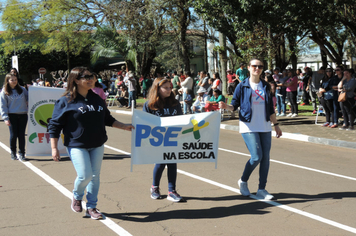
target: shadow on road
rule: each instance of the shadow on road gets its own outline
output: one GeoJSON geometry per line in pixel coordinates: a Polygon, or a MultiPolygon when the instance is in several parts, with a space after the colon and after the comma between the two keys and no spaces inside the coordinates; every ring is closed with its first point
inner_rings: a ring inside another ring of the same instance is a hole
{"type": "MultiPolygon", "coordinates": [[[[273,207],[272,205],[250,199],[252,202],[224,207],[214,207],[206,209],[185,209],[165,211],[149,212],[143,212],[109,213],[108,212],[104,213],[107,217],[123,220],[137,222],[151,222],[168,220],[173,219],[207,219],[222,218],[237,215],[261,215],[269,213],[271,212],[265,209],[273,207]]],[[[297,203],[301,203],[326,199],[356,198],[356,192],[331,192],[329,193],[323,193],[315,195],[302,194],[298,193],[282,193],[274,194],[277,202],[283,205],[287,205],[297,203]]],[[[248,198],[238,195],[240,196],[227,196],[214,198],[212,197],[204,197],[200,198],[194,197],[184,197],[185,200],[220,201],[250,200],[248,198]]],[[[165,199],[161,200],[165,202],[165,199]]],[[[173,204],[179,204],[178,202],[173,204]]]]}
{"type": "Polygon", "coordinates": [[[130,158],[130,155],[118,154],[104,154],[104,160],[120,160],[128,158],[130,158]]]}
{"type": "Polygon", "coordinates": [[[354,198],[356,198],[356,192],[332,192],[328,193],[321,193],[316,195],[312,195],[297,193],[282,193],[274,194],[275,198],[279,200],[292,199],[296,199],[313,200],[332,199],[354,198]]]}

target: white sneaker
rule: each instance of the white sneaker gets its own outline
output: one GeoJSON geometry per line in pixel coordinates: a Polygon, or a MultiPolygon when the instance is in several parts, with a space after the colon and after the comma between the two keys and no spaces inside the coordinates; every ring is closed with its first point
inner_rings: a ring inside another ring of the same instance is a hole
{"type": "Polygon", "coordinates": [[[269,194],[267,190],[263,189],[259,189],[256,194],[256,197],[260,199],[268,200],[272,200],[274,197],[273,195],[269,194]]]}
{"type": "Polygon", "coordinates": [[[293,114],[291,113],[286,116],[288,117],[292,117],[293,114]]]}
{"type": "Polygon", "coordinates": [[[276,116],[280,116],[280,113],[277,113],[276,116]]]}
{"type": "Polygon", "coordinates": [[[281,113],[280,116],[286,116],[286,114],[285,113],[281,113]]]}
{"type": "Polygon", "coordinates": [[[293,113],[291,117],[298,117],[298,114],[294,113],[294,115],[293,113]]]}
{"type": "Polygon", "coordinates": [[[240,189],[241,195],[245,196],[249,196],[250,194],[250,192],[248,188],[247,182],[243,182],[240,178],[238,181],[238,185],[240,189]]]}

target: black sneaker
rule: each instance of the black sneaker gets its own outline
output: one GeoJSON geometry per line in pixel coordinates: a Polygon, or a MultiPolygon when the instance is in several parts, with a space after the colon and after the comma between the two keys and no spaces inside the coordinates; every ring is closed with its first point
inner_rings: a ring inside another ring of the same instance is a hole
{"type": "Polygon", "coordinates": [[[11,153],[11,158],[12,160],[16,160],[17,159],[17,155],[15,153],[11,153]]]}
{"type": "Polygon", "coordinates": [[[28,160],[26,159],[24,154],[20,153],[19,154],[19,158],[18,159],[23,162],[26,161],[28,160]]]}
{"type": "Polygon", "coordinates": [[[103,216],[100,211],[96,208],[90,208],[92,209],[87,209],[86,214],[87,217],[91,217],[91,219],[98,220],[98,219],[102,219],[103,217],[103,216]]]}

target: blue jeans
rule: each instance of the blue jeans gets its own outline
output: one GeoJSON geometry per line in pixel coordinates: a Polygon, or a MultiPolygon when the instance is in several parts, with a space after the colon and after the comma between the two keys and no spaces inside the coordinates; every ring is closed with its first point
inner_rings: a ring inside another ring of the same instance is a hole
{"type": "Polygon", "coordinates": [[[281,95],[283,96],[276,95],[277,101],[277,109],[279,114],[281,114],[281,110],[285,115],[286,111],[286,102],[285,104],[286,95],[284,94],[281,95]]]}
{"type": "Polygon", "coordinates": [[[104,145],[96,148],[75,148],[67,147],[67,151],[71,159],[75,169],[77,173],[77,178],[75,179],[73,193],[75,200],[81,200],[83,199],[85,188],[87,191],[86,197],[87,201],[86,208],[96,208],[97,203],[98,199],[97,199],[100,183],[100,174],[101,166],[103,158],[104,150],[104,145]]]}
{"type": "Polygon", "coordinates": [[[146,98],[147,98],[149,91],[147,89],[143,89],[142,91],[143,93],[143,97],[146,98]]]}
{"type": "Polygon", "coordinates": [[[183,114],[187,114],[187,113],[188,108],[187,110],[187,104],[184,102],[187,96],[187,95],[184,91],[183,96],[183,114]]]}
{"type": "Polygon", "coordinates": [[[340,103],[338,101],[338,95],[337,91],[332,95],[334,95],[333,102],[333,110],[334,108],[333,112],[334,122],[336,124],[338,124],[339,115],[340,107],[340,103]]]}
{"type": "Polygon", "coordinates": [[[19,147],[19,153],[21,154],[25,154],[25,133],[28,119],[28,115],[26,114],[9,114],[9,120],[11,125],[9,126],[10,136],[10,148],[12,153],[16,154],[17,145],[17,141],[18,139],[19,147]]]}
{"type": "Polygon", "coordinates": [[[177,164],[175,163],[171,164],[155,164],[155,166],[153,172],[153,181],[152,185],[155,186],[159,186],[161,177],[166,165],[167,165],[168,172],[167,170],[168,184],[168,191],[171,192],[176,189],[177,170],[177,164]]]}
{"type": "Polygon", "coordinates": [[[131,107],[132,106],[131,102],[132,104],[132,100],[134,100],[134,104],[132,105],[136,106],[136,91],[129,91],[129,97],[128,106],[131,107]]]}
{"type": "MultiPolygon", "coordinates": [[[[201,113],[203,108],[205,107],[201,105],[197,105],[199,106],[194,106],[196,110],[195,111],[194,113],[201,113]]],[[[191,109],[193,112],[193,105],[191,109]]]]}
{"type": "Polygon", "coordinates": [[[258,164],[260,164],[259,175],[260,176],[259,181],[259,189],[265,189],[269,168],[270,158],[271,140],[272,142],[271,132],[252,132],[248,133],[242,133],[242,136],[249,151],[252,156],[246,164],[243,174],[241,178],[242,181],[247,182],[251,174],[258,164]]]}

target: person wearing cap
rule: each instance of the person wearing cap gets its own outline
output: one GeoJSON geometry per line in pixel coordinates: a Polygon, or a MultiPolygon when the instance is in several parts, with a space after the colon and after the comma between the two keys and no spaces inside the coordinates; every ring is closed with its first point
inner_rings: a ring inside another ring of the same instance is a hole
{"type": "Polygon", "coordinates": [[[236,74],[231,72],[233,71],[230,69],[228,69],[227,72],[228,88],[228,95],[233,95],[233,93],[238,83],[238,81],[236,77],[236,74]]]}
{"type": "Polygon", "coordinates": [[[236,70],[236,75],[237,79],[239,82],[239,83],[243,82],[247,77],[248,79],[249,74],[248,69],[247,71],[246,64],[244,63],[240,63],[240,68],[236,70]]]}
{"type": "Polygon", "coordinates": [[[192,109],[193,113],[203,112],[205,111],[205,107],[204,109],[206,103],[209,99],[209,97],[206,93],[207,91],[204,87],[200,87],[198,91],[197,92],[198,95],[195,101],[192,106],[192,109]]]}
{"type": "Polygon", "coordinates": [[[265,76],[272,75],[272,72],[270,70],[266,70],[265,72],[264,70],[265,76]]]}

